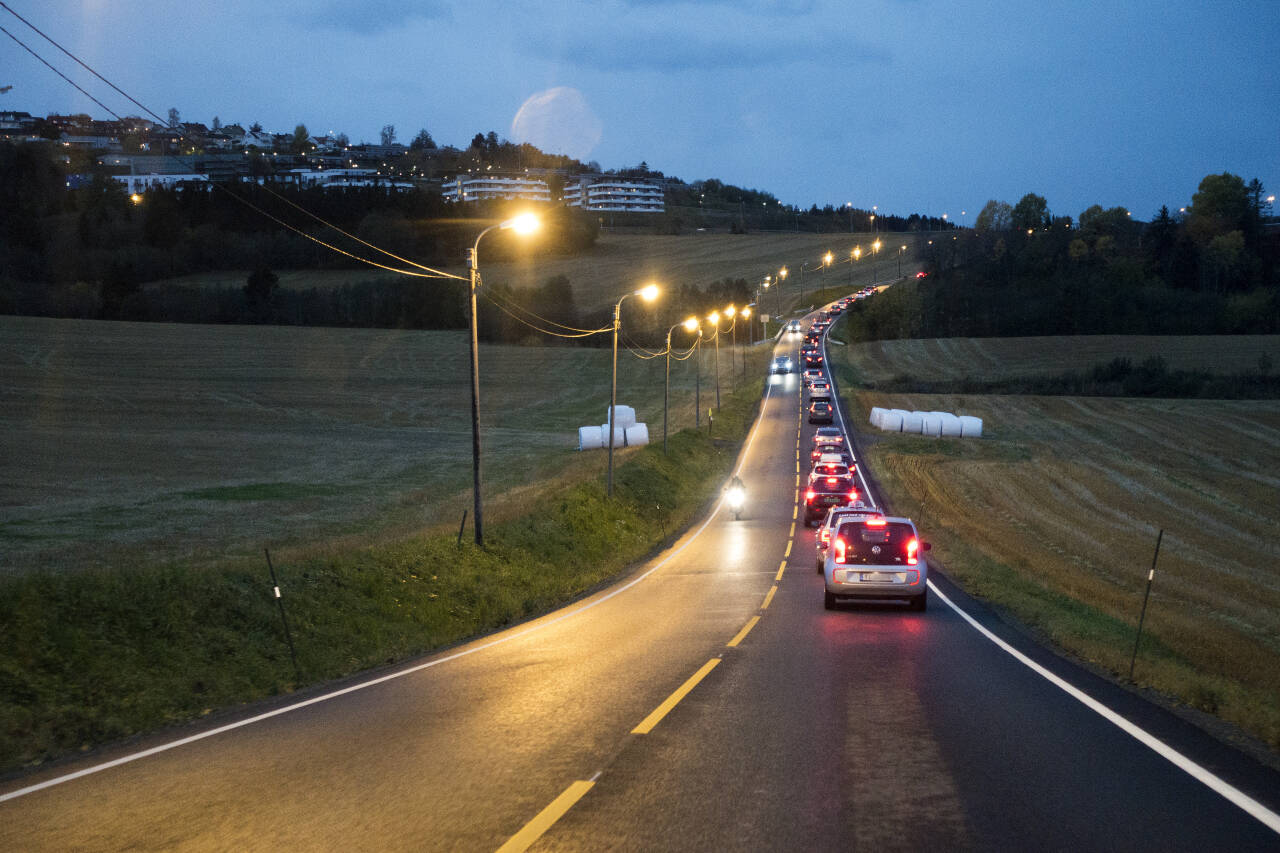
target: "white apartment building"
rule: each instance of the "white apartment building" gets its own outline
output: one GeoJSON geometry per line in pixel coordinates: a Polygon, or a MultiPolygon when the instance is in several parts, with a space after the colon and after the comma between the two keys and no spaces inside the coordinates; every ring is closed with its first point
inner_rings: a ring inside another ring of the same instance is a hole
{"type": "Polygon", "coordinates": [[[660,213],[665,210],[664,192],[660,186],[645,182],[603,177],[582,177],[576,183],[566,184],[564,191],[564,203],[568,206],[603,212],[645,212],[660,213]]]}
{"type": "Polygon", "coordinates": [[[550,187],[542,180],[537,179],[495,176],[458,176],[452,179],[444,181],[441,190],[444,200],[450,202],[503,199],[542,202],[549,203],[551,199],[550,187]]]}
{"type": "Polygon", "coordinates": [[[156,174],[125,175],[112,176],[114,180],[124,185],[126,194],[131,195],[145,193],[148,189],[159,188],[169,188],[192,182],[208,182],[209,178],[208,174],[156,174]]]}

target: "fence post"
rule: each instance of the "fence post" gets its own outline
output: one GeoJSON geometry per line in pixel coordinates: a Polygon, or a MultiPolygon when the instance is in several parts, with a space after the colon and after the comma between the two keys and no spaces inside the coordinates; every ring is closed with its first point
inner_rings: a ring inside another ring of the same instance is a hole
{"type": "Polygon", "coordinates": [[[1129,673],[1129,681],[1132,682],[1138,649],[1140,641],[1150,592],[1154,576],[1154,572],[1164,529],[1160,529],[1158,536],[1152,563],[1149,573],[1138,625],[1129,673]]]}
{"type": "Polygon", "coordinates": [[[460,547],[468,510],[464,509],[461,520],[457,538],[457,546],[460,547]]]}
{"type": "Polygon", "coordinates": [[[268,565],[272,583],[274,596],[278,605],[284,631],[289,648],[297,682],[300,686],[302,681],[295,648],[287,621],[281,593],[270,557],[268,549],[264,548],[264,552],[268,565]]]}

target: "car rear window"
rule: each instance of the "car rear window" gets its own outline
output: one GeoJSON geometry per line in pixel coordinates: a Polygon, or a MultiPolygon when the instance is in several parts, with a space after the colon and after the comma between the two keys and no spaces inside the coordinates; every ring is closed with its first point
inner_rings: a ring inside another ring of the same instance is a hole
{"type": "Polygon", "coordinates": [[[890,522],[883,526],[869,526],[859,521],[841,523],[836,535],[846,541],[845,562],[852,564],[885,565],[907,565],[907,544],[914,536],[910,525],[902,522],[890,522]]]}

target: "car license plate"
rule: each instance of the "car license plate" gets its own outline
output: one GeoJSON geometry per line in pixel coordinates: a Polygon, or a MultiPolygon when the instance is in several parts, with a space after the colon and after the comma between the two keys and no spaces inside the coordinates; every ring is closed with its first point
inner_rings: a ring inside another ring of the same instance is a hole
{"type": "Polygon", "coordinates": [[[862,572],[860,579],[863,582],[890,583],[896,583],[898,578],[896,573],[882,572],[862,572]]]}

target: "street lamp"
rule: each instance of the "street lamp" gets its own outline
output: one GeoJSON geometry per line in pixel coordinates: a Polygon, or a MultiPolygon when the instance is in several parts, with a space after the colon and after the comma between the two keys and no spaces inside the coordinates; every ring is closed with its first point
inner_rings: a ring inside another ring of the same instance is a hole
{"type": "Polygon", "coordinates": [[[690,333],[697,331],[700,338],[701,333],[697,317],[690,317],[681,323],[673,325],[668,331],[666,338],[666,371],[664,389],[664,412],[663,453],[667,454],[669,379],[670,375],[671,341],[672,334],[676,328],[683,326],[690,333]]]}
{"type": "Polygon", "coordinates": [[[823,273],[822,278],[822,286],[824,290],[826,286],[825,281],[825,273],[827,268],[831,265],[833,258],[833,254],[829,251],[822,256],[822,269],[823,273]]]}
{"type": "Polygon", "coordinates": [[[479,421],[479,403],[478,334],[476,291],[479,282],[478,263],[478,248],[482,238],[494,229],[511,230],[521,236],[531,234],[539,228],[540,222],[537,216],[531,213],[525,213],[486,228],[479,233],[467,255],[467,264],[469,271],[470,354],[471,372],[471,413],[473,440],[473,485],[474,507],[473,523],[475,545],[483,547],[482,501],[481,496],[481,451],[479,421]]]}
{"type": "Polygon", "coordinates": [[[720,411],[720,395],[719,372],[718,349],[718,340],[720,332],[719,326],[720,316],[718,312],[713,311],[707,318],[707,321],[715,326],[716,332],[713,340],[715,344],[715,369],[716,410],[720,411]]]}
{"type": "Polygon", "coordinates": [[[730,355],[731,377],[732,379],[732,369],[734,365],[735,354],[737,350],[736,337],[736,331],[737,313],[734,305],[730,304],[725,310],[725,316],[731,319],[731,338],[730,355]]]}
{"type": "Polygon", "coordinates": [[[881,241],[877,239],[872,243],[873,257],[873,270],[872,283],[874,286],[878,271],[878,252],[881,246],[881,241]]]}
{"type": "MultiPolygon", "coordinates": [[[[783,266],[778,273],[778,278],[779,290],[776,292],[775,297],[779,322],[781,325],[781,305],[780,303],[781,293],[780,294],[782,282],[787,278],[789,272],[787,267],[783,266]]],[[[800,297],[803,302],[803,290],[800,297]]]]}
{"type": "MultiPolygon", "coordinates": [[[[748,335],[748,346],[752,343],[751,339],[752,335],[752,328],[750,323],[751,311],[750,306],[744,306],[740,313],[746,326],[748,335]]],[[[742,356],[742,377],[745,382],[747,353],[747,347],[741,350],[742,356]]]]}
{"type": "Polygon", "coordinates": [[[903,253],[907,250],[907,245],[903,244],[900,248],[898,256],[898,278],[902,278],[901,267],[901,260],[903,253]]]}
{"type": "Polygon", "coordinates": [[[654,284],[650,284],[640,289],[623,295],[615,304],[613,319],[611,394],[608,427],[609,436],[608,453],[607,496],[612,497],[613,473],[613,454],[617,429],[616,412],[616,372],[618,341],[620,326],[620,306],[626,298],[637,295],[647,302],[653,301],[658,296],[658,287],[654,284]]]}

